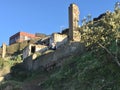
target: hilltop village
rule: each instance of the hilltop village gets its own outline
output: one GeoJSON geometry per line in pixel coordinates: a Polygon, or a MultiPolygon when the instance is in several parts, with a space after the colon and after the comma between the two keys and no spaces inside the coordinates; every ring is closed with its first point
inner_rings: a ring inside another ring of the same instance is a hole
{"type": "MultiPolygon", "coordinates": [[[[19,32],[11,36],[9,40],[9,46],[6,46],[6,44],[3,44],[1,49],[0,50],[1,57],[4,58],[8,56],[16,55],[17,54],[21,54],[22,56],[23,62],[25,69],[30,70],[35,70],[39,68],[40,67],[45,67],[43,68],[49,67],[53,65],[59,65],[63,61],[59,59],[63,58],[68,57],[77,53],[83,53],[85,50],[84,46],[81,42],[81,34],[79,28],[79,18],[80,12],[78,6],[75,4],[70,4],[69,9],[68,7],[69,23],[69,28],[68,28],[64,30],[60,33],[54,33],[51,35],[47,35],[38,33],[34,34],[30,34],[26,32],[19,32]]],[[[96,20],[102,17],[105,14],[101,14],[98,18],[94,19],[96,20]]]]}
{"type": "Polygon", "coordinates": [[[91,17],[90,15],[82,20],[82,26],[79,26],[79,17],[80,13],[79,9],[77,5],[73,3],[68,7],[69,27],[65,29],[59,33],[53,33],[50,35],[42,34],[40,33],[32,34],[25,32],[18,32],[9,38],[9,45],[3,44],[0,50],[0,61],[1,59],[0,66],[0,90],[81,90],[120,90],[120,68],[120,24],[120,1],[115,4],[114,12],[107,11],[101,14],[96,18],[90,19],[91,17]]]}
{"type": "MultiPolygon", "coordinates": [[[[31,55],[31,53],[39,52],[42,53],[49,49],[56,49],[60,47],[62,45],[68,42],[69,41],[78,41],[76,42],[80,41],[81,37],[80,39],[80,34],[78,30],[79,24],[78,26],[79,18],[79,14],[80,14],[78,6],[75,4],[71,4],[69,7],[69,28],[64,30],[60,33],[53,33],[52,35],[46,36],[48,35],[38,33],[34,34],[30,34],[26,32],[19,32],[11,36],[9,40],[9,45],[11,46],[17,43],[21,43],[27,41],[28,45],[23,49],[23,59],[24,59],[31,55]],[[34,40],[36,41],[34,42],[32,42],[32,43],[29,41],[34,40]]],[[[5,50],[7,49],[5,44],[3,44],[2,49],[2,55],[1,55],[3,59],[5,57],[9,50],[5,50]]]]}

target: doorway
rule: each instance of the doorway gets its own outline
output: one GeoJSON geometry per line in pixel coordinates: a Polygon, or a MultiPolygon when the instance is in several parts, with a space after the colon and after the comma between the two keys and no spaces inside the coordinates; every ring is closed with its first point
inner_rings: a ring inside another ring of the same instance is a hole
{"type": "Polygon", "coordinates": [[[31,46],[31,53],[35,53],[36,49],[35,46],[31,46]]]}

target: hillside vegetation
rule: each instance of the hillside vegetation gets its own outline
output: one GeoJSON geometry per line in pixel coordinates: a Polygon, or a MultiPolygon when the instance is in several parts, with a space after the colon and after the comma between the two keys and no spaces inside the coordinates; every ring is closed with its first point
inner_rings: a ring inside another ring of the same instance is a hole
{"type": "Polygon", "coordinates": [[[80,32],[82,33],[82,39],[86,46],[87,50],[88,51],[81,56],[75,56],[73,57],[64,64],[63,67],[62,67],[54,73],[49,76],[51,77],[40,86],[44,89],[42,90],[119,90],[120,88],[120,44],[120,11],[118,10],[116,10],[116,11],[112,13],[110,12],[106,12],[99,20],[95,21],[88,22],[88,23],[80,28],[80,32]]]}
{"type": "Polygon", "coordinates": [[[82,42],[85,43],[87,51],[82,55],[80,57],[79,53],[76,55],[68,58],[65,62],[61,67],[57,67],[52,70],[48,72],[46,71],[42,71],[42,70],[26,74],[25,72],[20,73],[16,73],[16,75],[9,80],[1,83],[1,90],[4,90],[8,86],[12,86],[10,90],[120,90],[120,10],[115,10],[115,12],[106,12],[102,17],[95,21],[92,21],[88,22],[80,28],[79,29],[82,35],[82,42]]]}
{"type": "Polygon", "coordinates": [[[66,60],[66,61],[62,67],[58,70],[50,75],[48,80],[47,80],[40,86],[44,89],[42,90],[119,90],[120,88],[120,64],[120,25],[119,27],[120,21],[120,14],[119,10],[113,13],[109,12],[106,13],[103,17],[96,21],[92,21],[80,28],[80,30],[82,34],[82,39],[86,46],[87,50],[88,51],[81,56],[75,56],[70,59],[66,60]]]}

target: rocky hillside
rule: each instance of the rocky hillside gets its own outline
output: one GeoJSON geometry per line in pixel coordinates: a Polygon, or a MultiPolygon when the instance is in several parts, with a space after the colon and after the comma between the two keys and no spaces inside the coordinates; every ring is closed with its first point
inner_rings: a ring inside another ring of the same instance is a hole
{"type": "Polygon", "coordinates": [[[80,28],[79,29],[81,33],[82,37],[82,42],[86,44],[85,45],[87,50],[83,55],[79,55],[79,52],[77,55],[66,58],[64,64],[60,67],[53,68],[53,69],[49,71],[41,70],[42,69],[32,72],[28,72],[22,69],[18,66],[14,69],[17,73],[11,73],[11,78],[2,82],[0,85],[0,90],[120,90],[120,16],[120,10],[115,10],[115,12],[107,12],[103,15],[100,17],[95,19],[95,20],[88,22],[80,28]]]}

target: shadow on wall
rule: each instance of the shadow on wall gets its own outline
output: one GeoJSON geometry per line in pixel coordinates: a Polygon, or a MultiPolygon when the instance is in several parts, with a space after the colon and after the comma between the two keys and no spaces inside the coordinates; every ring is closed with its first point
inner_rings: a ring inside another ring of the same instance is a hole
{"type": "Polygon", "coordinates": [[[41,56],[34,60],[32,60],[32,56],[29,57],[25,59],[23,63],[24,63],[24,66],[26,70],[30,71],[34,70],[32,71],[36,70],[41,67],[46,68],[51,66],[49,65],[54,65],[52,64],[56,63],[64,58],[71,56],[73,56],[79,54],[79,55],[83,53],[85,50],[84,44],[83,44],[79,42],[69,42],[71,43],[67,43],[63,45],[60,45],[62,46],[58,48],[53,52],[51,52],[47,54],[41,56]]]}

